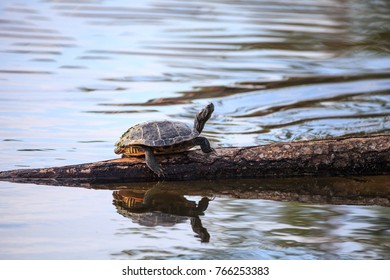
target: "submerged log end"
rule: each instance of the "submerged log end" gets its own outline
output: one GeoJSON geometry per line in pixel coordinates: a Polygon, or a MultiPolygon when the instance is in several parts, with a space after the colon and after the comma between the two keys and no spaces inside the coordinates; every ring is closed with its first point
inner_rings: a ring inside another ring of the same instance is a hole
{"type": "Polygon", "coordinates": [[[34,179],[40,180],[47,179],[57,179],[94,181],[97,180],[117,181],[123,178],[131,177],[135,180],[145,177],[145,168],[149,171],[145,165],[143,160],[139,158],[121,158],[119,159],[115,159],[104,161],[66,166],[45,168],[29,169],[21,169],[5,171],[0,171],[0,180],[11,180],[20,178],[33,180],[34,179]],[[131,174],[128,174],[130,169],[131,174]]]}

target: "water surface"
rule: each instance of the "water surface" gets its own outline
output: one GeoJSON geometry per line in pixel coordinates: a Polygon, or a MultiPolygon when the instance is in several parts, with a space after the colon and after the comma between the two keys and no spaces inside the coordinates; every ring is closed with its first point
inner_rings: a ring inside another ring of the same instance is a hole
{"type": "MultiPolygon", "coordinates": [[[[0,198],[2,217],[0,221],[0,259],[7,259],[390,259],[390,208],[378,206],[316,204],[306,195],[307,202],[290,201],[291,191],[279,187],[279,201],[252,198],[255,192],[261,197],[268,196],[271,182],[247,180],[245,183],[227,183],[236,187],[222,193],[214,190],[220,189],[223,182],[193,182],[189,188],[182,182],[158,184],[116,185],[115,190],[41,186],[25,184],[2,183],[0,198]],[[139,205],[148,191],[155,193],[153,207],[144,210],[139,205]],[[199,204],[203,196],[209,198],[208,207],[195,212],[192,204],[199,204]],[[187,208],[176,201],[185,201],[187,208]]],[[[326,186],[337,196],[342,197],[347,190],[331,184],[326,186]]],[[[363,193],[364,184],[358,182],[359,187],[350,192],[350,198],[363,193]]],[[[390,199],[390,189],[387,182],[387,187],[375,191],[390,199]]],[[[322,194],[316,194],[312,199],[331,194],[322,188],[322,194]]],[[[301,200],[306,196],[301,193],[301,200]]],[[[313,187],[317,184],[311,181],[313,187]]]]}
{"type": "MultiPolygon", "coordinates": [[[[206,1],[150,0],[127,4],[122,1],[79,1],[3,0],[0,4],[0,170],[56,166],[110,159],[114,157],[113,144],[130,125],[150,119],[174,119],[192,123],[195,113],[208,102],[214,102],[216,109],[203,132],[215,146],[248,146],[277,142],[360,134],[388,133],[390,126],[390,1],[371,1],[310,0],[288,1],[206,1]]],[[[389,258],[388,208],[381,206],[335,206],[316,203],[289,202],[225,197],[212,201],[201,222],[212,235],[206,245],[195,238],[188,218],[171,226],[144,227],[117,213],[112,203],[112,191],[14,184],[2,182],[0,212],[1,241],[0,258],[309,258],[389,258]]]]}

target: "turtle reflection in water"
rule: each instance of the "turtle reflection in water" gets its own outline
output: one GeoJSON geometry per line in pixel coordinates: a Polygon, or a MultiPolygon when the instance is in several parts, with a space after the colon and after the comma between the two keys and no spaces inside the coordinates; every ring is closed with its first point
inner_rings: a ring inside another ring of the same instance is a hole
{"type": "Polygon", "coordinates": [[[147,165],[153,172],[159,176],[164,176],[164,169],[157,161],[154,154],[167,154],[183,152],[195,146],[199,145],[204,153],[209,153],[213,151],[207,138],[199,136],[203,129],[205,124],[212,114],[215,106],[211,103],[196,114],[193,129],[183,122],[167,121],[151,121],[145,122],[132,126],[122,135],[120,139],[115,145],[115,154],[121,154],[125,157],[140,156],[145,155],[145,160],[147,165]]]}
{"type": "Polygon", "coordinates": [[[204,228],[199,216],[204,214],[208,206],[210,199],[204,196],[196,205],[196,202],[188,200],[182,195],[155,187],[147,191],[143,196],[132,191],[128,190],[113,191],[114,204],[121,215],[131,218],[133,221],[146,226],[154,226],[158,225],[169,226],[173,226],[174,224],[184,222],[190,217],[192,230],[198,235],[202,242],[209,242],[210,236],[206,228],[204,228]]]}

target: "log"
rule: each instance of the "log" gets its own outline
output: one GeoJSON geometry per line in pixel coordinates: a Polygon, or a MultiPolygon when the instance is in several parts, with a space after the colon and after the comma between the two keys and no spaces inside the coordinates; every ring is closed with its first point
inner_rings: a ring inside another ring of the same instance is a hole
{"type": "Polygon", "coordinates": [[[157,156],[157,160],[163,165],[166,175],[162,178],[157,176],[147,167],[143,158],[122,158],[90,163],[48,168],[10,170],[0,172],[0,180],[53,184],[57,181],[64,185],[71,183],[107,183],[130,182],[143,182],[163,180],[168,181],[184,180],[250,178],[278,177],[321,176],[376,175],[385,175],[390,174],[390,135],[373,135],[369,136],[350,137],[283,143],[278,143],[262,146],[217,148],[214,153],[206,154],[199,150],[193,150],[183,153],[157,156]]]}

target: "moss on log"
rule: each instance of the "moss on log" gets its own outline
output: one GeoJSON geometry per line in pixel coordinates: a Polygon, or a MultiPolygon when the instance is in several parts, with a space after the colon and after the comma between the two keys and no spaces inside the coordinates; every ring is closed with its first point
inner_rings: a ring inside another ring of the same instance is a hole
{"type": "Polygon", "coordinates": [[[390,174],[390,135],[375,135],[371,136],[352,137],[283,143],[278,143],[262,146],[217,148],[215,153],[205,154],[198,150],[192,150],[185,153],[156,156],[157,160],[163,165],[166,174],[164,178],[159,178],[147,167],[143,158],[123,158],[97,162],[59,167],[32,169],[23,169],[0,172],[0,180],[32,182],[53,181],[59,180],[65,183],[70,182],[103,183],[152,181],[218,179],[280,177],[319,176],[377,175],[390,174]]]}

